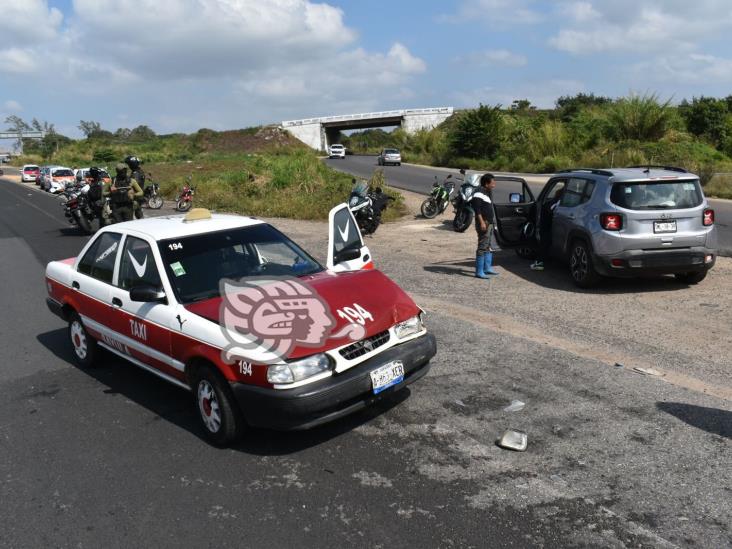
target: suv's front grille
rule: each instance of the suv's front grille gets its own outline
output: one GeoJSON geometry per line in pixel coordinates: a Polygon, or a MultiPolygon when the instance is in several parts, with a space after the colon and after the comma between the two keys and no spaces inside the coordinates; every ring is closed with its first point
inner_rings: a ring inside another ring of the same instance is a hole
{"type": "Polygon", "coordinates": [[[389,331],[388,330],[359,341],[340,350],[341,356],[348,360],[352,360],[368,353],[383,345],[389,341],[390,337],[389,331]]]}

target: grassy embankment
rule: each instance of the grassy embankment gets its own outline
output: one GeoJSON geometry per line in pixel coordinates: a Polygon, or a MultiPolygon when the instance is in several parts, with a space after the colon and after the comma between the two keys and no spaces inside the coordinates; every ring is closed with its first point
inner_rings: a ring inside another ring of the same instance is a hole
{"type": "Polygon", "coordinates": [[[713,175],[732,172],[732,96],[724,100],[702,98],[676,106],[660,101],[656,95],[632,95],[614,100],[582,94],[574,97],[559,98],[555,109],[539,110],[528,107],[507,109],[487,106],[459,111],[435,129],[408,135],[400,129],[389,132],[369,130],[342,137],[341,141],[352,151],[374,153],[384,146],[401,148],[403,161],[437,166],[462,167],[490,171],[549,173],[572,167],[596,168],[654,164],[680,166],[699,175],[708,195],[732,198],[732,175],[713,175]],[[717,110],[709,110],[709,103],[717,110]]]}
{"type": "MultiPolygon", "coordinates": [[[[20,163],[58,164],[70,166],[107,166],[111,169],[127,155],[135,154],[144,160],[143,168],[152,174],[166,198],[174,198],[189,176],[196,191],[194,202],[195,206],[262,217],[282,217],[304,219],[326,219],[330,208],[347,200],[351,189],[351,176],[333,170],[320,161],[315,153],[284,132],[273,128],[249,128],[244,130],[221,132],[203,130],[191,135],[158,136],[142,142],[122,142],[111,139],[90,139],[75,141],[62,148],[50,160],[30,155],[20,159],[20,163]]],[[[406,213],[403,197],[383,180],[383,173],[377,170],[371,178],[372,185],[379,185],[395,199],[383,214],[384,222],[397,219],[406,213]]]]}

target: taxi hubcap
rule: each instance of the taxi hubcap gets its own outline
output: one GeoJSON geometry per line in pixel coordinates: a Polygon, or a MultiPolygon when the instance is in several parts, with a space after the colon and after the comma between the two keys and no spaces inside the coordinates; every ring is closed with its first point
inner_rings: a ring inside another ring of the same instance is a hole
{"type": "Polygon", "coordinates": [[[211,384],[206,380],[201,380],[198,385],[197,393],[198,397],[199,410],[204,423],[207,429],[213,433],[217,433],[221,426],[221,418],[218,400],[215,392],[211,384]]]}
{"type": "Polygon", "coordinates": [[[75,352],[78,358],[85,359],[87,355],[87,340],[81,323],[77,320],[72,323],[71,328],[71,337],[75,352]]]}

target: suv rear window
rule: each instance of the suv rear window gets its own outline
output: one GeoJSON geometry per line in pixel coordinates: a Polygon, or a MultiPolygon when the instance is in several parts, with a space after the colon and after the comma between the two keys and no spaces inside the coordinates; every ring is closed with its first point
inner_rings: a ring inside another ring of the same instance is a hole
{"type": "Polygon", "coordinates": [[[399,150],[395,149],[385,149],[384,152],[386,154],[399,154],[399,150]]]}
{"type": "Polygon", "coordinates": [[[74,175],[72,170],[68,169],[58,169],[53,171],[53,175],[56,176],[62,177],[66,176],[66,177],[74,175]]]}
{"type": "Polygon", "coordinates": [[[694,208],[702,204],[703,199],[699,181],[695,180],[652,181],[630,182],[625,183],[621,182],[613,185],[611,192],[611,201],[618,206],[626,209],[637,210],[680,209],[694,208]]]}

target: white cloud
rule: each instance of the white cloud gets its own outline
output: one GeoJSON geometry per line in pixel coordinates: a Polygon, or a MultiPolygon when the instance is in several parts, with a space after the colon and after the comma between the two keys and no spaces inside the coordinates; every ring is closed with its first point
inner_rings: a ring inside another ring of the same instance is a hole
{"type": "Polygon", "coordinates": [[[568,2],[560,4],[558,11],[561,16],[567,17],[577,22],[586,22],[596,20],[601,18],[601,14],[595,9],[591,2],[587,1],[578,1],[574,2],[568,2]]]}
{"type": "Polygon", "coordinates": [[[3,103],[3,107],[5,111],[14,112],[19,112],[23,110],[22,106],[18,101],[14,100],[10,99],[12,100],[8,100],[3,103]]]}
{"type": "Polygon", "coordinates": [[[424,61],[414,56],[401,43],[395,43],[386,54],[370,53],[362,49],[348,51],[291,67],[284,73],[275,67],[262,71],[252,71],[239,82],[239,90],[256,101],[267,99],[271,102],[279,102],[283,107],[293,99],[307,111],[297,116],[307,116],[323,114],[336,114],[332,110],[354,109],[358,111],[378,107],[379,101],[392,100],[397,96],[401,97],[410,96],[412,92],[405,85],[411,76],[425,71],[426,67],[424,61]]]}
{"type": "Polygon", "coordinates": [[[47,0],[12,0],[24,38],[13,43],[33,45],[0,47],[0,67],[18,87],[24,75],[54,73],[53,100],[62,102],[67,117],[99,120],[104,125],[120,124],[112,105],[134,113],[135,120],[154,126],[156,120],[162,131],[192,130],[202,127],[225,128],[306,116],[314,112],[332,114],[333,109],[357,112],[381,108],[402,98],[412,97],[411,81],[426,70],[425,62],[398,41],[384,51],[369,51],[354,46],[358,33],[345,24],[342,9],[312,0],[75,0],[65,20],[58,10],[48,8],[47,0]],[[28,41],[28,28],[39,26],[50,29],[28,41]]]}
{"type": "Polygon", "coordinates": [[[7,47],[15,47],[19,44],[24,43],[50,40],[56,37],[63,20],[63,15],[57,8],[49,8],[46,0],[3,0],[0,15],[0,48],[7,47]]]}
{"type": "Polygon", "coordinates": [[[532,0],[462,0],[455,13],[439,16],[441,21],[453,23],[463,23],[477,20],[487,23],[492,26],[503,24],[535,24],[541,22],[544,18],[541,12],[532,7],[536,3],[532,0]]]}
{"type": "Polygon", "coordinates": [[[13,73],[26,74],[34,72],[38,67],[38,63],[36,57],[31,51],[17,48],[9,48],[11,49],[0,50],[0,71],[8,73],[13,73]]]}
{"type": "Polygon", "coordinates": [[[305,0],[184,0],[146,0],[141,7],[139,0],[74,0],[78,24],[73,40],[81,45],[95,39],[95,55],[131,72],[155,79],[212,77],[235,74],[243,70],[280,64],[285,65],[336,52],[355,39],[355,32],[344,25],[342,10],[325,4],[315,4],[305,0]]]}
{"type": "Polygon", "coordinates": [[[481,52],[474,52],[463,57],[457,58],[458,62],[465,62],[473,65],[484,66],[522,67],[526,65],[528,61],[525,56],[503,49],[495,49],[481,52]]]}
{"type": "Polygon", "coordinates": [[[557,49],[574,54],[589,54],[614,51],[643,53],[673,51],[687,52],[696,49],[700,41],[724,32],[732,25],[732,4],[727,0],[698,0],[694,2],[683,0],[667,0],[660,2],[653,0],[596,0],[561,4],[560,13],[570,18],[570,25],[561,29],[549,39],[549,44],[557,49]]]}
{"type": "Polygon", "coordinates": [[[660,56],[651,60],[638,63],[633,66],[631,72],[635,78],[641,77],[659,82],[687,85],[695,85],[699,82],[713,82],[718,85],[732,84],[732,59],[697,53],[691,53],[686,55],[666,56],[660,56]]]}

